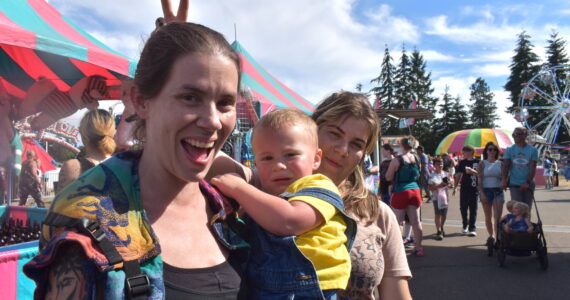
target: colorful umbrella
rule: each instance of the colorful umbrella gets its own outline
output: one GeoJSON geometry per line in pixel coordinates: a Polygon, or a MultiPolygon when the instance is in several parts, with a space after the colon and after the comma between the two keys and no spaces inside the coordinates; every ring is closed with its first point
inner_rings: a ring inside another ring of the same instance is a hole
{"type": "Polygon", "coordinates": [[[503,150],[514,143],[511,137],[512,132],[504,129],[490,129],[485,128],[481,129],[470,129],[457,131],[450,134],[441,141],[436,150],[436,155],[443,153],[460,153],[464,145],[469,145],[477,149],[479,153],[480,153],[487,143],[492,141],[498,144],[499,148],[503,150]]]}
{"type": "Polygon", "coordinates": [[[243,88],[250,88],[255,99],[262,103],[262,107],[268,108],[274,105],[278,108],[286,107],[297,108],[309,114],[314,111],[313,105],[286,86],[262,68],[245,49],[239,42],[235,41],[231,45],[239,54],[242,65],[242,84],[243,88]]]}

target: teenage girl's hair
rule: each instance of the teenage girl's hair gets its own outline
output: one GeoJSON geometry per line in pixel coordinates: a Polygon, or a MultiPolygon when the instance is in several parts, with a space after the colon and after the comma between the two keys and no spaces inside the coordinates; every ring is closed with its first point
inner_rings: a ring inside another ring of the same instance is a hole
{"type": "Polygon", "coordinates": [[[252,139],[255,137],[257,131],[261,129],[270,129],[277,130],[294,126],[302,126],[304,132],[308,133],[310,137],[314,140],[316,146],[318,143],[317,125],[313,119],[305,113],[297,109],[287,108],[280,108],[265,115],[258,121],[253,130],[252,139]]]}
{"type": "Polygon", "coordinates": [[[100,109],[96,109],[90,111],[85,114],[80,123],[79,130],[83,144],[88,144],[97,149],[102,153],[106,155],[110,155],[114,153],[116,148],[116,144],[114,140],[115,130],[115,122],[113,116],[108,111],[100,109]]]}
{"type": "Polygon", "coordinates": [[[412,136],[404,136],[400,141],[400,145],[406,150],[411,150],[413,147],[414,141],[415,143],[415,138],[412,136]]]}
{"type": "MultiPolygon", "coordinates": [[[[319,128],[330,122],[342,121],[349,117],[365,122],[368,128],[368,138],[366,142],[365,151],[367,155],[372,152],[378,139],[378,130],[379,126],[377,116],[375,112],[367,98],[364,94],[341,91],[333,94],[323,100],[317,107],[312,116],[319,128]]],[[[366,220],[371,223],[376,220],[380,212],[378,198],[365,187],[364,176],[361,163],[357,163],[354,169],[348,176],[341,187],[339,186],[344,202],[345,209],[352,212],[362,220],[366,220]]]]}
{"type": "Polygon", "coordinates": [[[491,141],[486,144],[484,149],[483,152],[483,159],[488,159],[489,155],[488,153],[488,149],[489,147],[493,147],[498,150],[494,153],[496,153],[496,159],[499,159],[500,154],[500,150],[498,146],[498,145],[494,142],[491,141]]]}
{"type": "MultiPolygon", "coordinates": [[[[239,56],[227,41],[222,34],[202,25],[192,23],[180,22],[171,22],[155,30],[147,41],[142,51],[135,74],[134,83],[138,89],[139,94],[146,100],[154,98],[159,94],[169,78],[174,65],[179,58],[190,53],[200,53],[221,55],[229,59],[234,63],[238,73],[238,90],[241,77],[241,68],[239,56]]],[[[139,118],[135,127],[135,137],[139,140],[144,140],[145,126],[144,120],[139,118]]]]}

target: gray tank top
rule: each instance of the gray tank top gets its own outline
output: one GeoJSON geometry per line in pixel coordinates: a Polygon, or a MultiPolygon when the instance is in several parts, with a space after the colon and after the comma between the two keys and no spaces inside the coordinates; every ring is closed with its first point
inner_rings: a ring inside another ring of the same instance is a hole
{"type": "Polygon", "coordinates": [[[502,167],[502,163],[499,159],[492,163],[484,159],[483,164],[484,169],[483,172],[483,188],[496,188],[500,187],[501,181],[502,167]]]}

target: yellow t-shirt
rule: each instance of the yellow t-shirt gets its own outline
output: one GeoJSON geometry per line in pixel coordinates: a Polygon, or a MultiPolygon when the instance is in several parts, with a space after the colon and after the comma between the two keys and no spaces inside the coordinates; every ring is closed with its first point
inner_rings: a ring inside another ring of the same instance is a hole
{"type": "MultiPolygon", "coordinates": [[[[321,290],[340,289],[345,289],[349,280],[351,269],[350,255],[345,245],[347,238],[345,234],[346,224],[340,211],[331,204],[322,199],[310,196],[296,196],[288,199],[288,201],[302,201],[310,205],[322,214],[324,223],[320,226],[310,231],[296,237],[295,243],[302,253],[314,264],[319,281],[321,290]]],[[[290,193],[294,193],[306,188],[322,188],[340,194],[334,183],[327,177],[321,174],[314,174],[299,179],[290,185],[285,192],[290,193]]]]}

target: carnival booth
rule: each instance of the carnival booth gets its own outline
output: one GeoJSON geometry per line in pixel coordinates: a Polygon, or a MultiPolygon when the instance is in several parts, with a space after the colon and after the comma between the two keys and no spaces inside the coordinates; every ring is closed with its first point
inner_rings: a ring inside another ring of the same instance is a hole
{"type": "MultiPolygon", "coordinates": [[[[114,51],[78,27],[43,0],[1,0],[0,5],[0,166],[6,169],[9,200],[13,198],[11,184],[18,175],[25,147],[34,147],[41,153],[38,141],[49,140],[53,131],[70,131],[63,128],[67,125],[57,122],[83,108],[95,109],[100,100],[122,99],[122,85],[134,76],[136,62],[114,51]]],[[[35,288],[34,283],[22,274],[22,266],[36,254],[39,227],[46,214],[46,209],[32,207],[0,206],[0,288],[0,299],[31,299],[35,288]]],[[[54,167],[49,156],[41,157],[44,172],[54,167]]]]}

